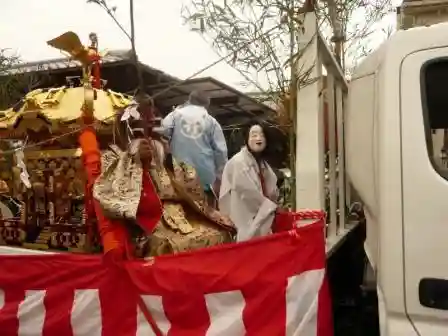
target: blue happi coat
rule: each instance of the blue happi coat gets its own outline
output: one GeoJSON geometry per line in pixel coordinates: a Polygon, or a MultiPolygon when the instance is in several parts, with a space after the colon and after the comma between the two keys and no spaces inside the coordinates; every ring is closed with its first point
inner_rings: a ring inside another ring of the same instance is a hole
{"type": "Polygon", "coordinates": [[[221,127],[215,118],[210,115],[204,107],[190,104],[186,104],[177,108],[165,117],[162,123],[163,132],[170,140],[170,147],[173,157],[179,162],[184,162],[193,166],[196,170],[201,183],[204,189],[208,190],[220,176],[228,159],[226,141],[221,127]]]}

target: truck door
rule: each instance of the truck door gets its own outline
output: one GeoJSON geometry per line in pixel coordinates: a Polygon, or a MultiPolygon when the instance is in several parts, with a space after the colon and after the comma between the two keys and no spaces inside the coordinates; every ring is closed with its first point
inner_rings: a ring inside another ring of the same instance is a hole
{"type": "Polygon", "coordinates": [[[445,139],[445,130],[448,130],[448,47],[415,52],[407,56],[402,63],[400,81],[402,152],[403,213],[405,289],[406,307],[408,316],[417,332],[423,336],[448,336],[448,159],[443,152],[448,149],[448,131],[445,139]]]}

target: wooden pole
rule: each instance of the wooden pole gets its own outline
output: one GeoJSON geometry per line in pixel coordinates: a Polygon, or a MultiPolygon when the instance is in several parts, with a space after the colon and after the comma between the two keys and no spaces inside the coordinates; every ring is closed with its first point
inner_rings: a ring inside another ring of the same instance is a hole
{"type": "Polygon", "coordinates": [[[297,207],[296,200],[296,150],[296,117],[297,79],[295,65],[295,31],[294,17],[295,13],[295,0],[290,0],[291,4],[289,22],[290,46],[290,77],[289,100],[289,119],[291,124],[289,130],[289,165],[291,174],[290,193],[290,202],[291,210],[295,211],[297,207]]]}
{"type": "Polygon", "coordinates": [[[343,59],[343,48],[344,38],[342,30],[342,24],[340,18],[338,14],[336,0],[327,0],[328,7],[331,26],[333,30],[333,35],[331,41],[335,43],[335,54],[336,58],[341,66],[342,67],[344,62],[343,59]]]}
{"type": "Polygon", "coordinates": [[[137,72],[138,82],[138,88],[137,92],[143,93],[145,92],[145,88],[142,70],[139,64],[138,59],[136,48],[135,39],[135,31],[134,10],[134,0],[129,0],[129,4],[131,32],[131,46],[133,55],[133,59],[135,67],[137,72]]]}

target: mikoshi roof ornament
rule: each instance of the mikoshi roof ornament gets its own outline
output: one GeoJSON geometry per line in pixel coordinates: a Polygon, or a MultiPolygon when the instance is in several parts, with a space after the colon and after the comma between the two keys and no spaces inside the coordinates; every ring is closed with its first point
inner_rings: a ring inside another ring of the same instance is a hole
{"type": "Polygon", "coordinates": [[[47,42],[51,46],[66,53],[75,61],[80,63],[82,70],[81,86],[77,87],[65,86],[54,88],[32,90],[13,107],[4,111],[0,111],[0,138],[24,139],[29,134],[46,132],[54,136],[74,131],[80,127],[78,122],[82,115],[82,110],[87,109],[92,113],[93,121],[98,122],[98,128],[111,131],[116,114],[132,104],[133,98],[127,95],[103,88],[99,70],[101,55],[98,51],[98,39],[95,33],[90,34],[90,46],[83,46],[78,36],[73,32],[67,32],[47,42]]]}

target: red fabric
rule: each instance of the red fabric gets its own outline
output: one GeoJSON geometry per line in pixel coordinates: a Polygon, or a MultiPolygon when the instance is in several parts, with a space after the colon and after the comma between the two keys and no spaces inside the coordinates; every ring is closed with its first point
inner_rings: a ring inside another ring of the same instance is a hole
{"type": "MultiPolygon", "coordinates": [[[[93,202],[92,189],[93,184],[91,181],[94,179],[90,176],[88,176],[84,188],[84,202],[85,210],[87,218],[87,223],[88,227],[87,238],[90,244],[92,244],[94,234],[91,219],[96,218],[95,211],[93,202]]],[[[98,155],[99,151],[96,145],[96,137],[94,142],[89,139],[94,134],[93,130],[86,130],[85,134],[81,133],[79,139],[81,147],[87,153],[92,151],[92,155],[98,155]]],[[[95,174],[95,176],[99,174],[100,167],[94,161],[87,164],[90,166],[86,172],[91,174],[95,174]]],[[[88,117],[84,115],[83,116],[84,125],[89,125],[93,124],[93,116],[88,117]]],[[[85,155],[83,157],[85,160],[85,155]]]]}
{"type": "MultiPolygon", "coordinates": [[[[92,194],[91,183],[87,182],[85,188],[85,196],[84,201],[85,209],[88,221],[88,229],[87,238],[90,244],[92,243],[93,239],[93,229],[89,220],[95,217],[95,211],[92,194]]],[[[92,87],[96,89],[101,89],[101,80],[100,61],[101,57],[99,56],[98,52],[94,47],[89,49],[95,53],[93,54],[89,54],[91,63],[93,61],[92,70],[92,87]]],[[[92,124],[94,120],[93,115],[86,117],[85,113],[83,112],[84,125],[92,124]]],[[[92,113],[94,111],[89,111],[92,113]]],[[[96,92],[95,95],[96,98],[96,92]]]]}
{"type": "Polygon", "coordinates": [[[100,62],[101,58],[98,53],[98,51],[94,48],[88,48],[93,52],[89,54],[90,61],[94,64],[92,64],[92,87],[96,89],[101,89],[101,85],[100,62]]]}
{"type": "Polygon", "coordinates": [[[149,234],[152,233],[155,227],[160,219],[162,215],[162,207],[161,202],[158,196],[154,186],[148,173],[145,172],[142,177],[143,181],[142,192],[137,214],[137,222],[142,229],[149,234]]]}
{"type": "MultiPolygon", "coordinates": [[[[133,250],[127,229],[120,221],[115,220],[111,220],[105,217],[100,206],[99,202],[92,197],[92,192],[94,183],[101,173],[101,156],[95,132],[92,127],[88,127],[79,135],[79,141],[83,154],[83,160],[87,178],[86,189],[86,194],[87,204],[92,204],[98,221],[99,233],[101,237],[104,253],[113,261],[121,260],[125,258],[131,258],[133,254],[133,250]]],[[[152,233],[162,214],[162,206],[154,186],[149,175],[146,172],[143,176],[143,184],[141,197],[137,214],[137,222],[148,234],[152,233]]]]}
{"type": "Polygon", "coordinates": [[[304,223],[300,223],[300,221],[310,220],[315,221],[320,221],[325,222],[326,216],[326,212],[319,210],[312,210],[292,211],[287,209],[277,210],[273,225],[273,232],[277,232],[288,231],[293,229],[304,223]]]}
{"type": "Polygon", "coordinates": [[[318,310],[317,317],[320,322],[318,325],[317,336],[324,335],[333,336],[333,325],[334,327],[331,305],[329,299],[331,295],[328,279],[325,275],[325,277],[321,289],[319,293],[319,301],[323,301],[328,300],[328,304],[322,304],[318,306],[318,310]]]}
{"type": "Polygon", "coordinates": [[[330,310],[330,299],[325,289],[323,278],[325,263],[325,248],[322,223],[269,236],[247,242],[203,249],[194,252],[156,258],[150,262],[128,261],[114,267],[107,265],[98,257],[67,254],[27,255],[13,256],[0,253],[0,294],[4,294],[5,302],[0,308],[0,328],[2,336],[16,336],[20,325],[21,334],[42,334],[46,336],[74,335],[129,336],[152,334],[142,314],[137,315],[138,294],[146,304],[163,335],[176,336],[199,336],[209,334],[226,336],[233,335],[263,336],[303,334],[321,336],[332,336],[332,326],[322,312],[330,310]]]}
{"type": "Polygon", "coordinates": [[[132,255],[132,251],[128,233],[124,226],[119,221],[111,220],[105,217],[100,206],[99,202],[92,197],[92,192],[94,183],[101,173],[101,155],[96,137],[95,131],[91,126],[82,131],[78,139],[83,153],[83,160],[86,176],[86,197],[93,206],[98,222],[98,226],[104,252],[108,259],[115,261],[124,259],[132,255]]]}
{"type": "Polygon", "coordinates": [[[263,195],[266,197],[267,197],[266,192],[266,187],[264,178],[263,171],[260,164],[259,165],[259,177],[261,185],[263,195]]]}
{"type": "Polygon", "coordinates": [[[293,229],[295,225],[296,220],[294,217],[294,212],[284,211],[277,211],[274,220],[272,227],[272,231],[274,232],[278,232],[287,231],[293,229]]]}
{"type": "Polygon", "coordinates": [[[99,63],[97,62],[93,64],[92,69],[92,73],[93,77],[92,82],[92,87],[96,89],[100,89],[101,87],[100,68],[99,63]]]}

